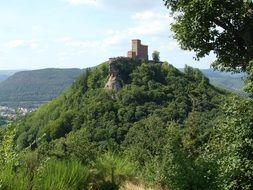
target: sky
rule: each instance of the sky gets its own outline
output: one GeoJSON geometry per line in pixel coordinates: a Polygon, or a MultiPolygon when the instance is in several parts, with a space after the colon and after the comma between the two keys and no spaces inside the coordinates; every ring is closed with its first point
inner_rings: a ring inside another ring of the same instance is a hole
{"type": "Polygon", "coordinates": [[[210,63],[214,60],[214,56],[210,56],[199,61],[195,61],[193,52],[183,51],[175,39],[173,39],[173,34],[170,30],[170,25],[173,21],[173,19],[164,5],[162,0],[24,0],[0,0],[0,70],[12,70],[54,68],[85,68],[95,66],[107,60],[111,57],[122,56],[126,56],[127,51],[131,49],[131,39],[141,39],[142,43],[149,46],[149,58],[151,59],[153,50],[158,50],[162,61],[167,61],[176,67],[181,68],[186,64],[197,68],[206,69],[210,67],[210,63]]]}

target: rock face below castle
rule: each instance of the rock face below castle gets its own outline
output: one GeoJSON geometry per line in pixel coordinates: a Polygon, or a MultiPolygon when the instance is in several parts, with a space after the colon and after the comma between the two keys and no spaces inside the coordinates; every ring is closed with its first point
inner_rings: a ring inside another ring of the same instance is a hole
{"type": "Polygon", "coordinates": [[[108,81],[105,86],[105,89],[118,91],[119,90],[122,88],[120,74],[116,67],[116,64],[121,61],[124,60],[129,59],[125,57],[118,57],[116,58],[110,58],[109,61],[109,77],[108,81]]]}

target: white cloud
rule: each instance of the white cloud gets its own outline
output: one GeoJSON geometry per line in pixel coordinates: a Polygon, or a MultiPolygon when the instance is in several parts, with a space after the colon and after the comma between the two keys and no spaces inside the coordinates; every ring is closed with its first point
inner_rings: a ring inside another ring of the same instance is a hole
{"type": "Polygon", "coordinates": [[[169,25],[173,22],[173,18],[167,13],[158,13],[151,11],[144,11],[132,14],[130,17],[132,20],[133,25],[124,29],[120,30],[116,29],[117,30],[111,29],[106,30],[104,39],[99,40],[89,41],[72,39],[71,37],[63,37],[56,40],[58,42],[64,44],[65,48],[69,48],[65,50],[70,53],[63,52],[65,53],[60,56],[67,56],[77,54],[77,52],[86,52],[87,50],[96,52],[101,51],[107,50],[111,50],[116,47],[118,49],[123,53],[124,49],[127,51],[126,44],[129,44],[131,39],[136,38],[143,39],[144,43],[152,43],[157,49],[161,47],[161,51],[169,51],[178,49],[178,44],[170,37],[171,33],[170,32],[169,25]]]}
{"type": "Polygon", "coordinates": [[[167,51],[180,50],[180,47],[178,42],[173,40],[171,41],[167,44],[165,45],[161,45],[159,49],[159,50],[163,51],[167,51]]]}
{"type": "Polygon", "coordinates": [[[174,21],[172,17],[167,13],[161,14],[163,13],[157,13],[154,11],[149,10],[151,11],[146,11],[135,13],[131,16],[131,17],[133,21],[133,25],[123,30],[116,30],[110,29],[106,31],[107,36],[108,40],[111,40],[116,42],[113,44],[117,44],[117,42],[120,42],[125,39],[138,38],[146,38],[144,37],[153,38],[164,38],[160,40],[162,40],[166,37],[170,37],[171,33],[170,32],[170,24],[174,21]]]}
{"type": "Polygon", "coordinates": [[[81,49],[90,49],[106,48],[110,46],[115,45],[120,43],[124,37],[118,35],[112,36],[111,35],[107,37],[99,41],[100,40],[90,41],[82,41],[74,40],[70,39],[65,41],[58,41],[62,43],[67,47],[69,47],[81,49]]]}
{"type": "Polygon", "coordinates": [[[72,5],[81,5],[85,6],[86,5],[98,6],[108,9],[106,8],[112,9],[116,11],[123,11],[130,12],[144,10],[150,9],[154,9],[164,7],[164,9],[166,9],[164,5],[163,4],[162,0],[161,1],[153,0],[62,0],[72,5]]]}
{"type": "Polygon", "coordinates": [[[60,38],[55,41],[57,42],[66,42],[71,41],[71,37],[66,36],[61,38],[60,38]]]}
{"type": "Polygon", "coordinates": [[[69,4],[74,5],[91,5],[98,6],[99,4],[97,0],[66,0],[69,4]]]}
{"type": "Polygon", "coordinates": [[[11,40],[5,43],[4,42],[4,47],[8,49],[24,48],[28,48],[33,50],[37,50],[38,49],[40,45],[38,40],[23,40],[20,39],[16,40],[11,40]]]}
{"type": "Polygon", "coordinates": [[[144,10],[150,9],[154,9],[158,7],[160,8],[160,7],[164,6],[162,1],[154,0],[100,0],[102,5],[105,7],[115,9],[113,10],[120,11],[125,11],[132,12],[144,10]]]}
{"type": "Polygon", "coordinates": [[[67,42],[66,40],[65,45],[70,47],[85,48],[94,48],[99,47],[100,43],[99,41],[76,41],[70,40],[68,41],[67,42]]]}
{"type": "Polygon", "coordinates": [[[31,28],[33,32],[38,32],[42,31],[42,27],[39,25],[33,25],[31,28]]]}
{"type": "Polygon", "coordinates": [[[172,18],[168,13],[166,14],[157,13],[151,10],[145,10],[147,11],[139,12],[138,12],[133,15],[132,16],[133,19],[140,20],[146,20],[161,19],[168,19],[172,18]]]}
{"type": "Polygon", "coordinates": [[[145,11],[136,13],[132,15],[132,19],[136,21],[136,26],[128,29],[130,34],[134,34],[142,36],[143,35],[153,35],[153,36],[157,35],[161,35],[168,34],[170,29],[170,25],[174,22],[173,17],[171,16],[167,13],[157,13],[154,11],[148,10],[150,11],[145,11]]]}
{"type": "Polygon", "coordinates": [[[6,42],[4,45],[5,47],[11,49],[20,47],[24,45],[25,43],[25,41],[23,40],[13,40],[6,42]]]}

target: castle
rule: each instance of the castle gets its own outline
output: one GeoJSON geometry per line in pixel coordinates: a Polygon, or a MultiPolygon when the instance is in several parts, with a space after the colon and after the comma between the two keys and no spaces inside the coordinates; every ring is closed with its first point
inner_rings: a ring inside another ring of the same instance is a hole
{"type": "Polygon", "coordinates": [[[144,45],[141,44],[141,40],[137,39],[133,40],[132,41],[132,50],[127,52],[127,57],[118,57],[110,58],[109,61],[109,78],[105,86],[105,89],[111,90],[115,90],[117,91],[121,89],[122,87],[121,81],[120,74],[116,66],[118,62],[121,62],[133,59],[143,60],[148,61],[148,46],[144,45]]]}
{"type": "Polygon", "coordinates": [[[127,56],[128,58],[139,59],[148,60],[148,47],[147,45],[143,45],[141,44],[141,40],[137,39],[133,39],[135,40],[132,40],[132,50],[130,51],[128,51],[127,56]]]}

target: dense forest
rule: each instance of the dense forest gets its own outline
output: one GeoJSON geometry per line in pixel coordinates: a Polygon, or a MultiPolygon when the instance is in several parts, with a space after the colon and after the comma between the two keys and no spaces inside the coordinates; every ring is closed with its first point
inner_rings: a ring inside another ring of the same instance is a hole
{"type": "Polygon", "coordinates": [[[134,60],[117,62],[117,69],[120,74],[122,89],[116,91],[103,89],[108,79],[108,63],[106,62],[91,70],[89,69],[61,96],[49,103],[44,105],[34,113],[1,130],[0,135],[1,148],[0,171],[0,189],[57,189],[61,190],[78,189],[116,189],[123,188],[126,183],[142,184],[155,189],[194,189],[245,189],[249,190],[253,188],[252,155],[252,143],[253,101],[247,98],[240,97],[218,89],[211,85],[208,80],[198,69],[194,69],[188,66],[181,72],[168,63],[152,63],[134,60]]]}
{"type": "Polygon", "coordinates": [[[0,83],[0,104],[10,107],[15,107],[19,106],[26,107],[36,107],[41,104],[49,101],[58,96],[67,88],[74,82],[83,71],[80,69],[41,69],[43,70],[25,71],[17,72],[6,80],[0,83]]]}

